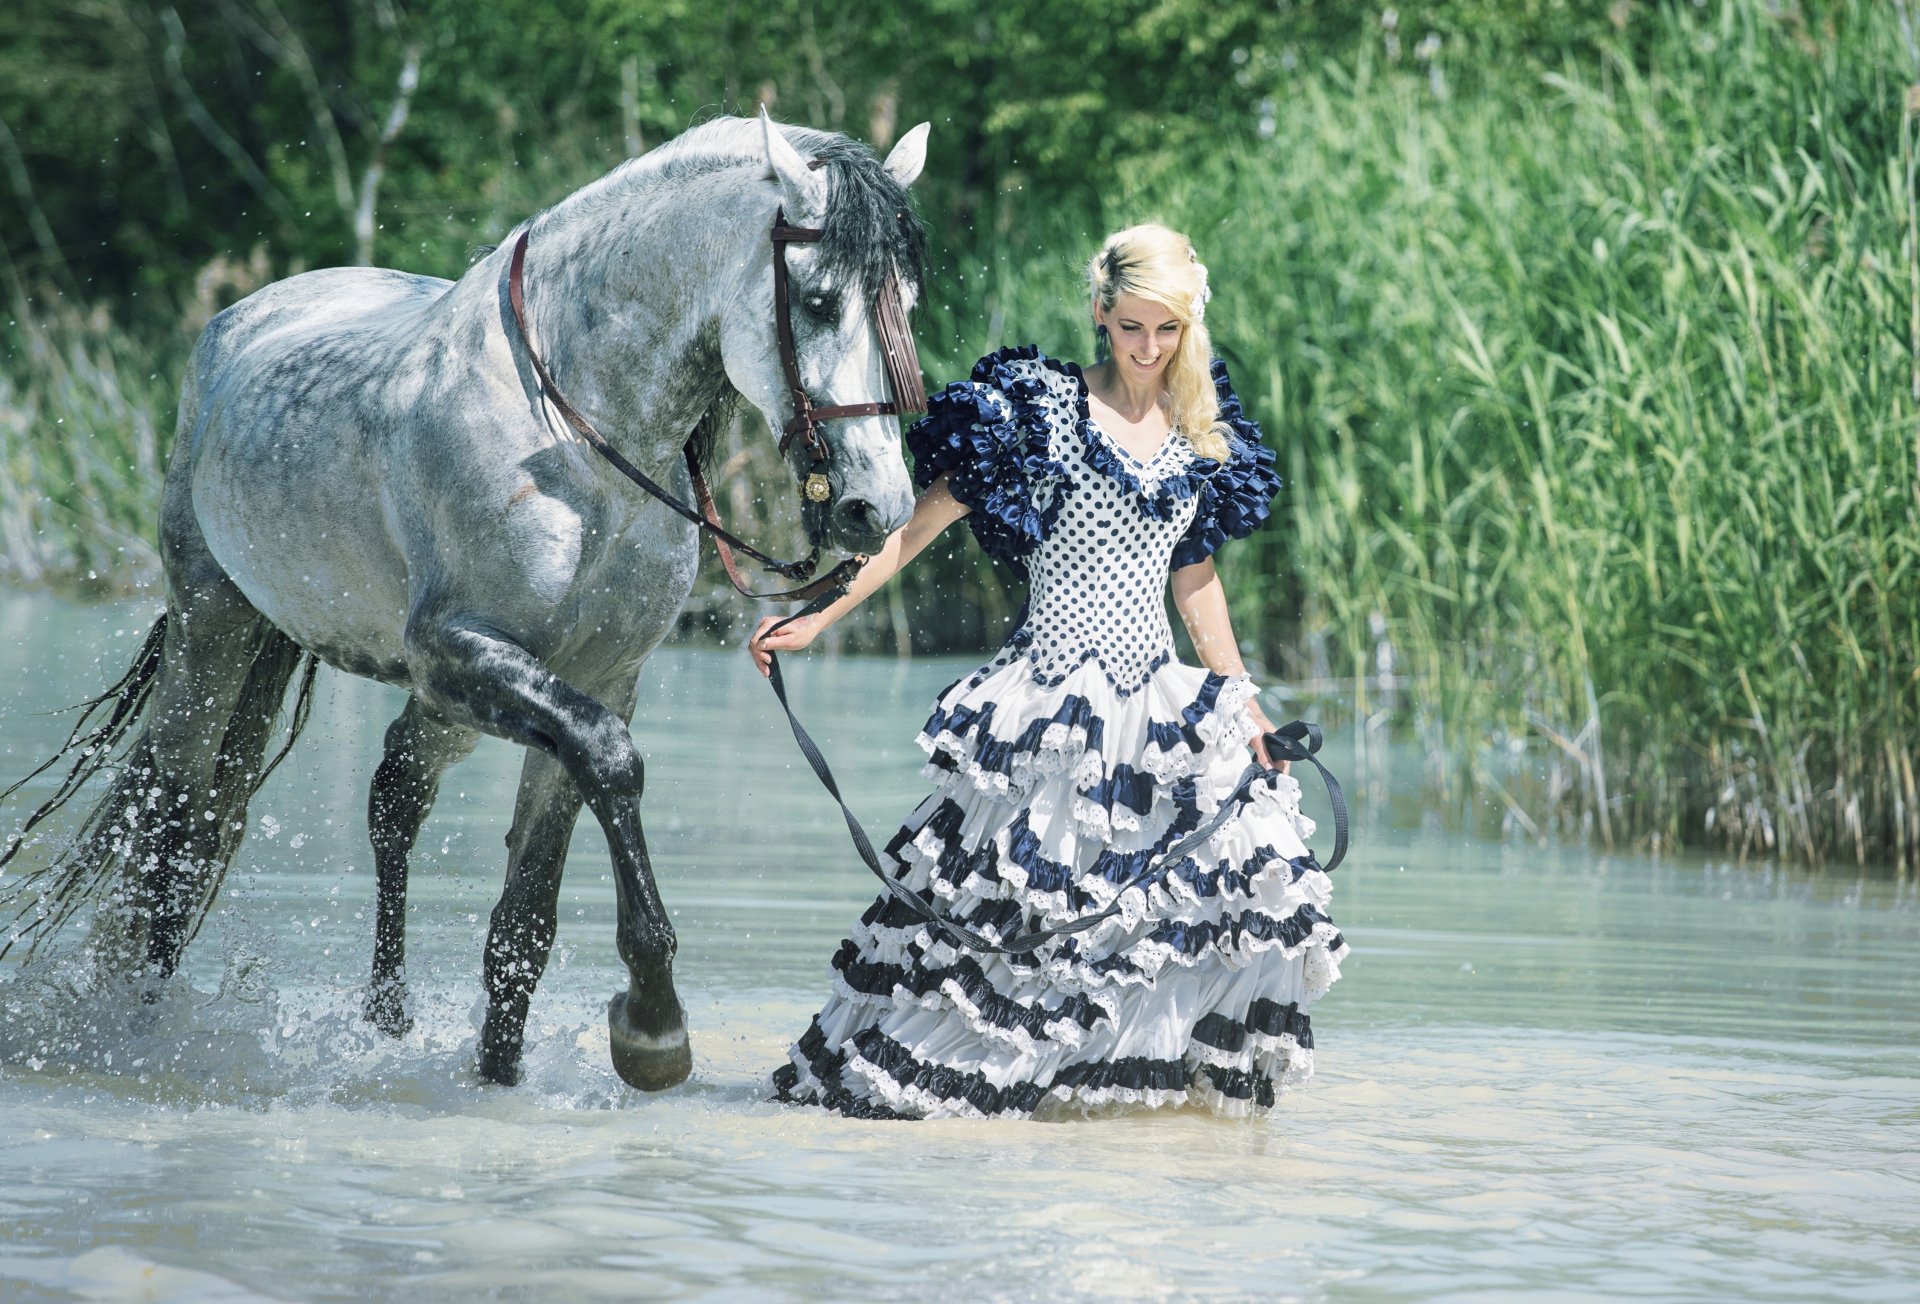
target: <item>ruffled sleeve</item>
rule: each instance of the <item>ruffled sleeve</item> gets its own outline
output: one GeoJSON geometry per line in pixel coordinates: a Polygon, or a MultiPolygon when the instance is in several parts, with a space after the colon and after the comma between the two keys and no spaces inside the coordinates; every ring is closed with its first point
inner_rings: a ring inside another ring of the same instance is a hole
{"type": "Polygon", "coordinates": [[[1197,468],[1212,467],[1200,483],[1198,506],[1192,524],[1172,554],[1171,567],[1177,568],[1206,560],[1229,538],[1244,538],[1270,518],[1270,502],[1283,485],[1275,468],[1276,454],[1262,443],[1259,425],[1248,419],[1231,385],[1224,362],[1215,359],[1211,368],[1219,403],[1219,419],[1230,429],[1228,458],[1219,464],[1196,458],[1197,468]]]}
{"type": "Polygon", "coordinates": [[[1051,373],[1066,375],[1065,368],[1031,346],[1004,348],[979,360],[968,381],[954,382],[929,397],[927,413],[906,431],[916,489],[923,490],[945,473],[953,496],[972,510],[966,520],[988,554],[1024,573],[1024,557],[1036,548],[1053,526],[1063,496],[1055,490],[1066,469],[1054,458],[1050,427],[1059,401],[1051,373]]]}

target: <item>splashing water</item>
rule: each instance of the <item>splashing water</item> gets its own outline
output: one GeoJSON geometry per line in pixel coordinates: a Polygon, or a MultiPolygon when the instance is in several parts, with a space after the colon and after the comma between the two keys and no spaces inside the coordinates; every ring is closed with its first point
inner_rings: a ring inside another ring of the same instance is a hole
{"type": "MultiPolygon", "coordinates": [[[[836,816],[815,798],[765,690],[739,654],[672,650],[648,663],[634,735],[649,755],[648,830],[676,925],[697,1069],[686,1087],[649,1097],[622,1086],[608,1064],[604,1001],[620,984],[605,847],[589,819],[575,836],[554,959],[532,1007],[523,1085],[484,1088],[474,1074],[481,943],[499,883],[518,755],[491,742],[449,775],[419,849],[409,905],[413,1030],[389,1040],[360,1020],[374,915],[364,796],[397,694],[324,674],[309,733],[255,802],[253,829],[212,919],[174,981],[139,992],[99,980],[76,952],[0,972],[0,1296],[8,1299],[761,1298],[1441,1297],[1538,1294],[1884,1299],[1920,1275],[1919,906],[1911,889],[1869,880],[1487,844],[1360,823],[1354,859],[1337,874],[1336,914],[1356,948],[1344,982],[1316,1013],[1319,1076],[1252,1125],[1174,1114],[1063,1124],[867,1124],[766,1103],[763,1079],[826,991],[828,956],[869,895],[836,816]]],[[[887,829],[920,795],[912,730],[956,664],[810,661],[791,667],[797,697],[869,824],[887,829]]],[[[21,773],[64,735],[60,717],[32,715],[95,692],[138,612],[0,598],[5,762],[21,773]],[[114,648],[99,666],[58,648],[114,648]]]]}

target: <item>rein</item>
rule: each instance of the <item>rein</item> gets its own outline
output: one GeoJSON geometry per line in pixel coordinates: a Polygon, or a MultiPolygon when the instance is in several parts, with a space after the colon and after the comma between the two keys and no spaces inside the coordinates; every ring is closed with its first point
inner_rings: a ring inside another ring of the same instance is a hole
{"type": "MultiPolygon", "coordinates": [[[[860,858],[892,897],[933,929],[976,952],[1021,956],[1056,938],[1084,932],[1120,913],[1125,893],[1157,883],[1174,866],[1214,835],[1250,797],[1252,786],[1276,773],[1250,761],[1231,791],[1208,818],[1146,864],[1140,872],[1120,886],[1108,906],[1057,926],[1032,929],[1009,937],[991,938],[942,914],[884,870],[867,832],[848,806],[821,751],[802,726],[790,706],[777,655],[769,652],[769,679],[801,751],[824,787],[838,805],[860,858]]],[[[1297,720],[1263,736],[1269,755],[1284,761],[1304,761],[1316,767],[1323,778],[1334,816],[1335,848],[1323,871],[1330,873],[1344,860],[1349,844],[1349,813],[1342,786],[1317,756],[1323,738],[1319,725],[1297,720]]],[[[817,599],[801,611],[767,630],[768,634],[829,604],[817,599]]]]}

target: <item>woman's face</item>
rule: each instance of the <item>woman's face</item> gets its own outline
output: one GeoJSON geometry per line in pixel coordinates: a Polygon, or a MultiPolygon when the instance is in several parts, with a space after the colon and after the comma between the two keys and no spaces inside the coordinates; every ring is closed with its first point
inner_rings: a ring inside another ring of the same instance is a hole
{"type": "Polygon", "coordinates": [[[1160,380],[1181,339],[1183,324],[1165,304],[1125,293],[1117,298],[1110,312],[1101,312],[1096,305],[1096,321],[1108,330],[1115,363],[1122,374],[1141,384],[1160,380]]]}

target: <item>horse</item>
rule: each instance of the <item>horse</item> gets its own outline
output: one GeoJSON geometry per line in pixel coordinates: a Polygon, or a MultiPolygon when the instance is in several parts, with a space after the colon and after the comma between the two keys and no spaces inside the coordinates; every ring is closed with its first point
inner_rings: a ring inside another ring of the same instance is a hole
{"type": "MultiPolygon", "coordinates": [[[[85,905],[118,922],[117,971],[149,986],[174,974],[244,836],[249,799],[300,734],[318,664],[396,685],[409,695],[386,735],[367,806],[379,904],[364,1018],[394,1037],[411,1028],[403,930],[409,854],[446,771],[489,733],[527,749],[507,841],[506,876],[485,943],[478,1076],[494,1084],[518,1082],[528,1006],[551,952],[564,859],[583,802],[605,830],[617,892],[616,946],[629,982],[608,1004],[612,1066],[628,1085],[658,1091],[686,1080],[692,1056],[672,974],[677,939],[652,874],[641,822],[644,767],[629,732],[641,664],[672,626],[695,581],[697,526],[639,491],[556,410],[576,409],[636,467],[684,500],[716,428],[748,404],[778,433],[802,418],[809,394],[856,408],[889,377],[878,296],[889,285],[897,315],[918,295],[924,237],[906,193],[924,165],[928,124],[906,133],[883,160],[847,136],[773,123],[763,108],[758,119],[716,118],[609,173],[520,225],[455,281],[372,267],[315,270],[271,284],[213,317],[192,352],[183,382],[158,531],[167,605],[123,679],[92,701],[60,755],[78,757],[65,781],[0,856],[4,868],[33,826],[104,768],[112,783],[63,852],[11,885],[14,943],[38,945],[85,905]],[[299,678],[283,744],[266,756],[294,679],[299,678]]],[[[806,475],[802,521],[815,550],[871,554],[910,516],[913,494],[892,409],[838,418],[824,447],[781,446],[797,481],[806,475]]]]}

